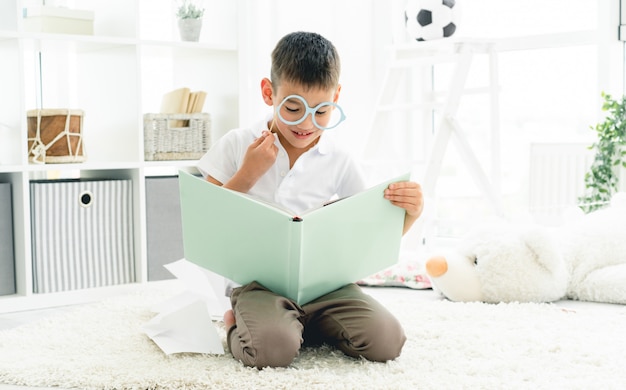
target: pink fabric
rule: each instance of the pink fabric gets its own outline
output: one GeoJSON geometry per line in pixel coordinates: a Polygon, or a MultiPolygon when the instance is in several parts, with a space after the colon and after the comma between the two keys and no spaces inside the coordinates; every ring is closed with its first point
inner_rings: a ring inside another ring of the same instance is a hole
{"type": "Polygon", "coordinates": [[[361,280],[356,283],[363,286],[375,286],[406,287],[414,289],[427,289],[432,287],[430,280],[425,273],[422,266],[415,262],[402,262],[361,280]]]}

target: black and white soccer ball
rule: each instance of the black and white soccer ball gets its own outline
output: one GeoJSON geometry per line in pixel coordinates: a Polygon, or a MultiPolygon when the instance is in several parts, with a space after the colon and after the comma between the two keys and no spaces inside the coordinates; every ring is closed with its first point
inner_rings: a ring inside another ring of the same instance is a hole
{"type": "Polygon", "coordinates": [[[456,30],[460,14],[455,0],[407,0],[405,7],[405,24],[407,32],[411,38],[420,41],[424,41],[444,38],[452,36],[456,30]]]}

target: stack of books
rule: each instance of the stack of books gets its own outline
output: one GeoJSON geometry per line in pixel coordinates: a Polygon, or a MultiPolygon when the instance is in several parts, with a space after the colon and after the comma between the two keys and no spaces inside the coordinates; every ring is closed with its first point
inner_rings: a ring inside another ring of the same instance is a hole
{"type": "MultiPolygon", "coordinates": [[[[202,112],[206,97],[207,92],[203,91],[198,91],[192,92],[188,87],[183,87],[167,93],[163,96],[161,107],[161,113],[166,114],[190,114],[202,112]]],[[[177,120],[170,124],[173,127],[185,127],[186,125],[185,120],[177,120]]]]}

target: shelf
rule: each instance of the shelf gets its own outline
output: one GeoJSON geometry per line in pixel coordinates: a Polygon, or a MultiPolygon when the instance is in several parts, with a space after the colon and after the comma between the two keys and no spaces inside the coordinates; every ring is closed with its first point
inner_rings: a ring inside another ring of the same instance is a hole
{"type": "Polygon", "coordinates": [[[15,31],[5,30],[0,30],[0,41],[5,40],[17,39],[20,35],[15,31]]]}
{"type": "Polygon", "coordinates": [[[191,51],[203,50],[207,51],[236,53],[238,49],[235,44],[227,44],[203,42],[188,42],[177,40],[142,40],[134,38],[107,36],[83,35],[51,33],[37,33],[33,32],[19,33],[14,31],[0,30],[0,41],[9,40],[24,40],[69,42],[76,45],[78,51],[86,51],[106,49],[111,47],[124,46],[143,46],[164,47],[184,49],[191,51]]]}
{"type": "Polygon", "coordinates": [[[0,165],[0,174],[5,173],[11,173],[22,172],[24,171],[24,167],[21,165],[0,165]]]}
{"type": "Polygon", "coordinates": [[[132,170],[143,169],[147,171],[157,171],[167,169],[185,169],[197,166],[197,160],[170,160],[168,161],[134,161],[111,163],[92,163],[88,162],[80,163],[52,164],[3,165],[0,165],[0,174],[25,173],[47,173],[52,172],[52,176],[57,172],[62,175],[73,172],[90,171],[99,171],[132,170]]]}
{"type": "Polygon", "coordinates": [[[199,173],[196,167],[196,162],[182,161],[172,164],[153,164],[147,165],[144,169],[144,177],[167,176],[177,176],[180,169],[193,174],[197,174],[199,173]]]}
{"type": "Polygon", "coordinates": [[[162,95],[181,86],[208,92],[203,111],[211,115],[211,139],[216,140],[221,132],[239,126],[240,54],[237,43],[240,25],[239,2],[221,2],[210,5],[215,8],[206,19],[200,42],[183,42],[179,39],[173,15],[174,4],[169,0],[93,0],[83,3],[94,11],[94,35],[46,33],[25,31],[20,9],[39,3],[34,0],[17,0],[0,3],[0,124],[0,183],[11,183],[16,294],[0,296],[0,312],[5,312],[79,303],[111,295],[148,281],[149,267],[146,199],[147,193],[146,179],[162,176],[176,176],[179,170],[196,173],[196,160],[174,161],[144,161],[143,114],[159,112],[162,95]],[[56,293],[34,294],[33,237],[32,180],[81,179],[85,180],[118,179],[130,180],[133,252],[136,283],[56,293]],[[27,110],[60,108],[79,109],[84,111],[82,133],[86,162],[59,164],[35,164],[28,161],[28,129],[27,110]]]}
{"type": "Polygon", "coordinates": [[[117,170],[134,170],[138,169],[153,170],[157,170],[165,168],[181,169],[182,168],[195,167],[198,160],[170,160],[168,161],[133,161],[113,163],[92,163],[88,162],[78,163],[54,164],[39,164],[17,165],[0,165],[0,173],[37,173],[58,172],[62,174],[66,172],[97,171],[108,170],[108,171],[117,170]]]}
{"type": "Polygon", "coordinates": [[[189,51],[196,51],[200,50],[216,52],[227,52],[236,54],[238,49],[235,45],[223,44],[196,42],[170,41],[154,40],[141,40],[136,43],[141,46],[168,47],[181,50],[181,52],[186,49],[189,51]]]}
{"type": "MultiPolygon", "coordinates": [[[[34,310],[61,305],[65,306],[70,305],[82,304],[92,302],[116,295],[120,295],[135,291],[140,282],[127,284],[110,286],[53,293],[41,294],[31,294],[24,295],[20,294],[4,296],[0,296],[0,313],[34,310]]],[[[156,284],[161,282],[152,282],[156,284]]]]}

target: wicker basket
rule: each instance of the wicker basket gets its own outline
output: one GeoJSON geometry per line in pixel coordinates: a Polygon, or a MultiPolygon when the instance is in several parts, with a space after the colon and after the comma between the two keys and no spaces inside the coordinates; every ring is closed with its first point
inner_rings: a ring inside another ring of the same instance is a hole
{"type": "Polygon", "coordinates": [[[210,115],[206,113],[182,114],[149,114],[144,114],[144,157],[146,161],[177,160],[192,160],[199,159],[211,147],[211,126],[210,115]]]}

